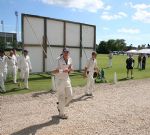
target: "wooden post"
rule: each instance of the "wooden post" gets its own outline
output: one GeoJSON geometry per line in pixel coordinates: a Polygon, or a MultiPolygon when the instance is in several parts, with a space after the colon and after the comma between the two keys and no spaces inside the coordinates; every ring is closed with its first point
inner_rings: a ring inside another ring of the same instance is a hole
{"type": "Polygon", "coordinates": [[[47,71],[46,70],[46,65],[47,51],[47,21],[45,17],[44,19],[44,30],[43,43],[43,72],[47,71]]]}
{"type": "Polygon", "coordinates": [[[64,43],[63,47],[66,47],[66,22],[64,20],[64,43]]]}
{"type": "Polygon", "coordinates": [[[82,67],[82,24],[80,24],[80,51],[79,64],[79,69],[81,73],[82,67]]]}

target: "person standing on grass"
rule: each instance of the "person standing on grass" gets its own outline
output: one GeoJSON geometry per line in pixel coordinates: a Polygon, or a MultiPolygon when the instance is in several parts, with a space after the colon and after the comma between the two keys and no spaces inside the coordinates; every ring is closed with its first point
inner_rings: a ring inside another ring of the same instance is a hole
{"type": "Polygon", "coordinates": [[[129,58],[126,59],[126,63],[127,73],[127,78],[129,78],[129,70],[131,73],[131,80],[133,77],[133,73],[134,61],[135,63],[134,59],[133,59],[131,54],[129,54],[129,58]]]}
{"type": "Polygon", "coordinates": [[[88,96],[93,96],[92,91],[93,93],[94,85],[94,78],[93,77],[95,69],[97,72],[98,70],[96,57],[97,55],[95,51],[93,51],[92,54],[91,58],[87,60],[87,61],[84,72],[84,77],[87,77],[87,86],[85,90],[85,95],[88,96]]]}
{"type": "Polygon", "coordinates": [[[142,70],[145,70],[146,62],[146,56],[144,55],[142,59],[142,70]]]}
{"type": "Polygon", "coordinates": [[[25,50],[24,49],[23,54],[24,55],[20,56],[18,64],[18,70],[20,73],[20,77],[24,82],[25,89],[29,89],[28,83],[29,73],[30,72],[32,71],[32,68],[29,55],[28,56],[28,52],[29,51],[25,50]]]}
{"type": "Polygon", "coordinates": [[[10,53],[8,57],[8,76],[11,74],[13,77],[13,82],[16,83],[17,83],[16,79],[17,81],[17,60],[13,52],[14,51],[10,51],[10,53]]]}
{"type": "Polygon", "coordinates": [[[113,55],[112,51],[109,51],[108,57],[109,59],[108,67],[112,67],[112,61],[113,55]]]}
{"type": "Polygon", "coordinates": [[[16,53],[16,49],[15,48],[12,50],[14,55],[15,56],[17,61],[16,66],[16,71],[18,71],[18,66],[19,56],[20,58],[19,54],[16,53]]]}
{"type": "Polygon", "coordinates": [[[140,69],[142,69],[142,58],[141,54],[139,54],[138,59],[138,64],[137,68],[140,69]]]}
{"type": "Polygon", "coordinates": [[[5,63],[3,75],[4,77],[4,82],[5,82],[7,78],[8,68],[8,63],[7,65],[8,61],[8,58],[4,52],[5,57],[7,60],[7,62],[5,63]]]}
{"type": "Polygon", "coordinates": [[[59,59],[58,57],[58,65],[56,70],[52,71],[52,73],[57,75],[57,85],[56,83],[57,90],[58,100],[57,104],[57,108],[59,112],[59,118],[63,119],[67,119],[68,117],[64,112],[66,105],[67,107],[72,99],[72,90],[71,81],[69,77],[69,74],[72,70],[73,72],[72,61],[72,60],[70,56],[69,55],[69,50],[68,48],[64,48],[63,50],[62,57],[61,55],[59,59]]]}
{"type": "Polygon", "coordinates": [[[4,75],[5,67],[7,63],[7,58],[8,60],[7,56],[3,55],[5,54],[3,50],[0,50],[0,92],[6,92],[4,82],[4,78],[5,80],[4,75]]]}

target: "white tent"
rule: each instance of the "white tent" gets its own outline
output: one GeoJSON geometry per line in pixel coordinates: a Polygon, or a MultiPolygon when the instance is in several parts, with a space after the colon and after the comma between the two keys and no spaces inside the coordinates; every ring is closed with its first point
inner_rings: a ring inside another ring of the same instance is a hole
{"type": "Polygon", "coordinates": [[[136,50],[130,50],[125,53],[129,54],[137,54],[139,52],[136,50]]]}
{"type": "Polygon", "coordinates": [[[142,49],[138,51],[138,53],[149,54],[150,54],[150,49],[142,49]]]}

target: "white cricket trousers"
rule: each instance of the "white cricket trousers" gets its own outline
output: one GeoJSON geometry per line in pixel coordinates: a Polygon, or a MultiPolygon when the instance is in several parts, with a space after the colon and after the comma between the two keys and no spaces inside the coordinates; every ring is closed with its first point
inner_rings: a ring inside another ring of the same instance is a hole
{"type": "Polygon", "coordinates": [[[7,77],[7,69],[5,69],[3,73],[4,79],[4,83],[6,81],[7,77]]]}
{"type": "Polygon", "coordinates": [[[13,66],[8,68],[8,72],[9,76],[11,73],[13,77],[13,82],[16,83],[17,77],[17,70],[16,66],[13,66]]]}
{"type": "Polygon", "coordinates": [[[112,68],[112,59],[109,59],[109,64],[108,62],[110,68],[111,66],[112,68]]]}
{"type": "Polygon", "coordinates": [[[56,91],[56,88],[57,80],[55,76],[51,76],[52,85],[52,89],[51,87],[52,91],[56,91]]]}
{"type": "Polygon", "coordinates": [[[5,91],[4,81],[4,77],[3,73],[0,73],[0,90],[5,91]]]}
{"type": "Polygon", "coordinates": [[[57,93],[59,105],[58,103],[58,109],[60,110],[59,114],[62,115],[64,114],[64,110],[65,106],[67,106],[70,102],[72,99],[72,88],[70,79],[69,78],[66,80],[58,79],[57,82],[57,93]]]}
{"type": "Polygon", "coordinates": [[[24,84],[25,88],[29,88],[28,83],[29,73],[29,69],[21,69],[20,75],[21,79],[22,79],[24,80],[24,84]]]}
{"type": "Polygon", "coordinates": [[[89,74],[87,76],[87,85],[85,90],[85,94],[92,94],[92,93],[94,89],[94,83],[93,72],[89,72],[89,74]]]}

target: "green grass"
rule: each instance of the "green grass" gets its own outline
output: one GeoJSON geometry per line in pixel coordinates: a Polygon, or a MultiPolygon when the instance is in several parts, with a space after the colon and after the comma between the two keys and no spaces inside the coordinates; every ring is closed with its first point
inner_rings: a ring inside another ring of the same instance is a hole
{"type": "MultiPolygon", "coordinates": [[[[30,75],[29,84],[30,90],[20,89],[17,84],[13,84],[11,79],[8,80],[5,85],[6,87],[7,92],[4,94],[0,94],[1,95],[20,94],[39,91],[49,91],[51,88],[51,79],[50,75],[46,74],[32,74],[30,75]]],[[[114,74],[115,71],[117,74],[117,79],[120,81],[126,80],[126,66],[125,62],[127,57],[126,55],[117,55],[113,56],[113,67],[111,68],[107,68],[108,66],[108,59],[107,55],[101,55],[101,54],[97,56],[98,67],[99,66],[100,68],[104,68],[105,73],[105,77],[108,82],[113,82],[114,74]]],[[[137,64],[137,56],[134,56],[135,61],[134,78],[135,79],[137,79],[150,78],[150,58],[147,59],[147,61],[146,70],[141,70],[140,72],[137,68],[136,70],[137,64]]],[[[72,85],[73,87],[80,86],[84,86],[86,83],[86,79],[83,78],[82,73],[76,72],[75,72],[70,75],[71,77],[72,85]]]]}
{"type": "MultiPolygon", "coordinates": [[[[29,80],[29,85],[30,89],[28,90],[19,88],[18,84],[13,84],[12,80],[10,77],[8,80],[5,84],[5,85],[7,92],[4,94],[0,94],[1,95],[19,94],[30,93],[28,92],[44,91],[50,91],[51,89],[51,76],[47,74],[43,74],[45,73],[41,74],[31,74],[29,80]]],[[[82,78],[82,73],[76,72],[75,72],[70,75],[71,77],[72,85],[73,87],[80,86],[84,86],[86,84],[86,80],[82,78]]]]}
{"type": "MultiPolygon", "coordinates": [[[[126,62],[127,56],[125,55],[114,55],[113,58],[113,64],[112,68],[107,68],[108,66],[108,59],[107,55],[98,55],[97,59],[98,63],[98,65],[100,68],[104,68],[106,80],[108,80],[108,82],[112,82],[114,78],[114,74],[116,71],[117,75],[117,79],[120,81],[125,80],[127,79],[125,79],[127,75],[126,72],[126,65],[125,60],[126,62]]],[[[146,69],[147,70],[141,70],[137,69],[137,56],[134,56],[135,61],[134,72],[134,79],[138,79],[149,78],[150,76],[150,58],[147,58],[146,69]]]]}

